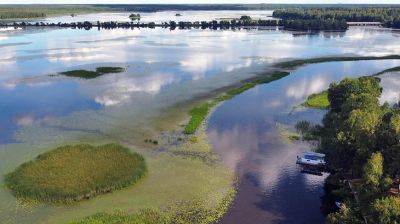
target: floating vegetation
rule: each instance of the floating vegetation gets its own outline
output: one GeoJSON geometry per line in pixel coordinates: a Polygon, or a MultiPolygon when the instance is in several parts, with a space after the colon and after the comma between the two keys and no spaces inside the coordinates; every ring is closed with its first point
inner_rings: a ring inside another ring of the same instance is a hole
{"type": "Polygon", "coordinates": [[[128,148],[115,144],[110,144],[99,146],[95,146],[84,144],[78,145],[69,145],[60,147],[54,150],[40,155],[34,160],[23,164],[14,171],[5,176],[5,185],[15,194],[17,198],[36,200],[43,202],[60,203],[66,203],[91,198],[97,195],[109,192],[126,187],[136,182],[145,175],[147,170],[144,158],[139,154],[130,152],[128,148]]]}
{"type": "Polygon", "coordinates": [[[149,139],[145,139],[144,142],[149,143],[153,143],[151,144],[158,145],[159,144],[158,140],[149,139]]]}
{"type": "Polygon", "coordinates": [[[319,109],[327,109],[330,107],[330,103],[328,99],[328,91],[325,90],[325,91],[319,93],[313,94],[311,94],[303,104],[303,106],[319,109]]]}
{"type": "Polygon", "coordinates": [[[226,93],[213,99],[212,101],[204,103],[198,106],[193,108],[189,113],[191,117],[183,132],[185,134],[193,134],[208,115],[211,108],[215,107],[219,103],[230,99],[239,94],[256,86],[256,85],[268,83],[279,79],[289,75],[289,72],[276,71],[269,74],[267,74],[263,77],[252,80],[240,86],[227,91],[226,93]]]}
{"type": "Polygon", "coordinates": [[[165,211],[161,211],[150,209],[145,209],[133,214],[129,214],[122,211],[118,211],[113,213],[100,213],[84,218],[81,220],[70,222],[67,224],[186,224],[191,223],[206,224],[218,222],[227,211],[236,194],[236,190],[232,189],[227,194],[217,205],[210,207],[208,201],[196,199],[192,200],[192,201],[176,202],[167,207],[165,211]]]}
{"type": "Polygon", "coordinates": [[[139,212],[135,214],[131,214],[131,215],[121,211],[118,211],[114,213],[99,213],[82,219],[82,220],[70,222],[69,224],[165,224],[169,223],[166,216],[158,211],[154,210],[146,209],[139,212]]]}
{"type": "Polygon", "coordinates": [[[103,75],[107,74],[118,73],[125,71],[125,69],[121,67],[97,67],[95,71],[81,70],[74,70],[70,71],[62,72],[60,74],[71,77],[77,77],[87,79],[91,79],[96,78],[103,75]]]}
{"type": "Polygon", "coordinates": [[[278,64],[279,67],[288,69],[292,69],[296,67],[308,64],[313,64],[327,62],[348,61],[352,61],[373,60],[385,60],[396,59],[400,59],[400,55],[389,55],[387,56],[378,57],[372,56],[364,56],[348,57],[330,57],[316,58],[306,59],[296,60],[285,62],[278,64]]]}

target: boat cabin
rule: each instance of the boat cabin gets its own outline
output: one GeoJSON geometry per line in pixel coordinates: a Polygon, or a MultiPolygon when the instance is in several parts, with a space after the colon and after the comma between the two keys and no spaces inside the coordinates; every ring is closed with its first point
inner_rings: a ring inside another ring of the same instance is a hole
{"type": "Polygon", "coordinates": [[[301,156],[297,156],[297,164],[313,166],[324,166],[326,165],[325,158],[325,154],[318,153],[312,152],[304,152],[301,156]]]}

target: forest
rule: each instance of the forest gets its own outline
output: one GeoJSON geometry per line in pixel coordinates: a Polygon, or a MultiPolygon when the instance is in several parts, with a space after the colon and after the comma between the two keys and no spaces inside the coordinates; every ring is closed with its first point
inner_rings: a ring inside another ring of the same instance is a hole
{"type": "Polygon", "coordinates": [[[400,7],[379,7],[371,8],[367,7],[349,8],[344,8],[332,7],[334,8],[294,9],[280,9],[274,11],[273,16],[285,20],[329,20],[336,20],[350,22],[380,22],[387,26],[387,27],[400,28],[400,7]]]}
{"type": "Polygon", "coordinates": [[[320,134],[320,151],[326,154],[327,162],[333,173],[327,180],[327,184],[338,201],[343,203],[339,211],[328,216],[328,224],[357,223],[363,223],[363,218],[370,223],[385,224],[399,223],[400,211],[400,198],[395,193],[399,183],[400,165],[400,108],[398,103],[392,106],[386,103],[380,106],[379,99],[382,92],[379,78],[373,77],[363,77],[356,79],[347,78],[338,83],[332,83],[328,91],[328,97],[330,104],[330,109],[323,120],[323,125],[315,127],[318,131],[313,131],[320,134]],[[358,196],[351,193],[354,189],[358,192],[358,196]],[[349,190],[349,182],[354,188],[349,190]]]}

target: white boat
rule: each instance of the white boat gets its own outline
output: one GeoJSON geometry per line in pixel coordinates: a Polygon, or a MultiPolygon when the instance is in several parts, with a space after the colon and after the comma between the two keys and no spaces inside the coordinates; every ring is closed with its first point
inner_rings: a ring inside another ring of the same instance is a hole
{"type": "Polygon", "coordinates": [[[326,165],[325,158],[325,154],[318,153],[312,152],[304,152],[302,156],[297,156],[297,164],[322,167],[326,165]]]}

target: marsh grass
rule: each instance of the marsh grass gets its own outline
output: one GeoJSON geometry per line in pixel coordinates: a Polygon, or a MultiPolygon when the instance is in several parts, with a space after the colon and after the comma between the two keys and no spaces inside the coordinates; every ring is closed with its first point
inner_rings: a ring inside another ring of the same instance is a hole
{"type": "Polygon", "coordinates": [[[112,213],[100,213],[84,218],[81,220],[71,222],[68,224],[167,224],[168,222],[167,218],[163,214],[158,211],[154,210],[146,209],[139,212],[135,214],[129,214],[119,211],[112,213]]]}
{"type": "Polygon", "coordinates": [[[54,150],[40,155],[34,160],[23,164],[5,177],[5,185],[14,193],[17,198],[36,200],[41,202],[60,203],[66,203],[88,199],[97,195],[109,192],[126,187],[136,182],[145,175],[147,170],[144,158],[140,155],[136,153],[131,153],[128,148],[115,144],[110,144],[99,146],[94,146],[83,144],[78,145],[69,145],[60,147],[54,150]]]}
{"type": "Polygon", "coordinates": [[[351,61],[372,60],[383,60],[396,59],[400,59],[400,55],[389,55],[387,56],[377,57],[373,56],[369,56],[343,57],[330,57],[316,58],[306,59],[296,60],[285,62],[278,64],[279,67],[287,69],[292,69],[296,67],[308,64],[313,64],[327,62],[347,61],[351,61]]]}
{"type": "Polygon", "coordinates": [[[225,94],[217,97],[210,101],[193,108],[189,113],[191,117],[183,132],[185,134],[193,134],[201,124],[205,120],[208,115],[210,110],[215,106],[221,102],[228,100],[260,84],[265,84],[279,79],[289,75],[289,72],[276,71],[269,74],[267,74],[263,77],[253,80],[243,84],[238,87],[228,90],[225,94]]]}
{"type": "Polygon", "coordinates": [[[63,72],[60,73],[60,74],[71,77],[77,77],[87,79],[92,79],[106,74],[119,73],[123,72],[125,69],[121,67],[97,67],[95,71],[81,70],[74,70],[63,72]]]}
{"type": "Polygon", "coordinates": [[[163,212],[150,209],[145,209],[133,214],[130,214],[120,211],[112,213],[100,213],[75,221],[67,223],[70,224],[190,224],[188,223],[204,224],[217,223],[227,211],[234,198],[237,190],[233,189],[215,206],[209,207],[208,202],[201,200],[195,200],[180,202],[176,202],[168,206],[163,212]]]}
{"type": "Polygon", "coordinates": [[[303,106],[319,109],[327,109],[330,107],[330,103],[328,99],[328,91],[325,90],[325,91],[319,93],[313,94],[311,94],[303,104],[303,106]]]}

